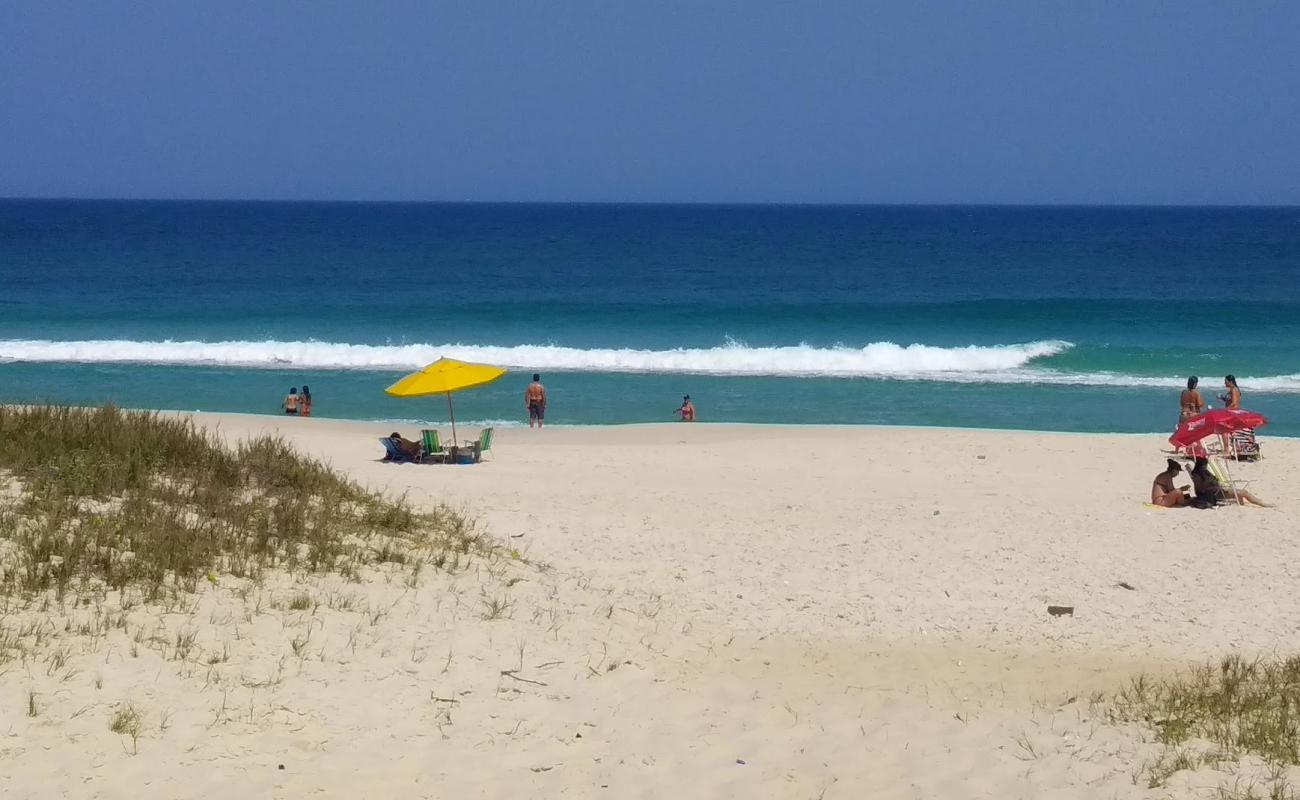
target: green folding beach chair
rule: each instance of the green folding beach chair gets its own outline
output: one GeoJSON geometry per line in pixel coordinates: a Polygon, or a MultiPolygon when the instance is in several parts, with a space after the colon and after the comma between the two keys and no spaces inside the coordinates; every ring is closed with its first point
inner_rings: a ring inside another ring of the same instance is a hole
{"type": "Polygon", "coordinates": [[[1232,493],[1247,491],[1251,481],[1232,478],[1225,463],[1218,457],[1207,458],[1207,468],[1214,477],[1225,490],[1232,493]]]}
{"type": "Polygon", "coordinates": [[[442,447],[438,431],[426,429],[422,431],[423,453],[423,460],[428,462],[439,463],[444,462],[448,454],[446,450],[442,447]]]}
{"type": "Polygon", "coordinates": [[[491,448],[494,428],[486,428],[481,431],[479,439],[473,442],[467,442],[461,449],[473,451],[473,457],[474,463],[478,463],[482,461],[484,453],[488,452],[491,448]]]}

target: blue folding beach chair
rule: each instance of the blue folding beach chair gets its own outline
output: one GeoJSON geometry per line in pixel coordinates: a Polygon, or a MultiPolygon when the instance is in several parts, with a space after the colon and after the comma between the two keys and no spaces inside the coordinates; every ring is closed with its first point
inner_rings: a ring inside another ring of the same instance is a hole
{"type": "Polygon", "coordinates": [[[386,452],[386,457],[382,460],[399,463],[404,463],[413,461],[406,453],[402,451],[398,444],[387,437],[380,437],[379,440],[384,447],[386,452]]]}

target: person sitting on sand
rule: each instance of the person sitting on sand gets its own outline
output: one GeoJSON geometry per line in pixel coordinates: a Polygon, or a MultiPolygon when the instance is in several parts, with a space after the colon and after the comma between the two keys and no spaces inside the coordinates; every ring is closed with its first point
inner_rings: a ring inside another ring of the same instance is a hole
{"type": "MultiPolygon", "coordinates": [[[[1234,499],[1234,492],[1224,488],[1208,468],[1208,460],[1204,457],[1197,457],[1192,468],[1189,469],[1189,475],[1192,481],[1197,503],[1211,506],[1234,499]]],[[[1271,504],[1265,503],[1248,491],[1237,489],[1235,493],[1236,502],[1241,505],[1251,504],[1271,509],[1271,504]]]]}
{"type": "Polygon", "coordinates": [[[282,404],[283,412],[288,415],[297,415],[299,411],[300,398],[299,397],[297,387],[292,387],[284,399],[282,404]]]}
{"type": "Polygon", "coordinates": [[[418,442],[407,440],[397,432],[391,432],[389,438],[403,454],[408,460],[414,461],[419,459],[422,453],[422,445],[418,442]]]}
{"type": "Polygon", "coordinates": [[[679,413],[681,422],[694,422],[696,418],[696,412],[689,395],[684,395],[682,403],[676,413],[679,413]]]}
{"type": "Polygon", "coordinates": [[[1199,380],[1195,375],[1187,379],[1187,389],[1180,394],[1180,409],[1179,424],[1204,412],[1205,406],[1203,399],[1197,388],[1199,380]]]}
{"type": "Polygon", "coordinates": [[[1182,472],[1182,467],[1178,462],[1172,459],[1167,459],[1167,469],[1155,476],[1151,489],[1151,503],[1158,506],[1173,508],[1187,505],[1191,499],[1186,486],[1174,488],[1173,479],[1182,472]]]}

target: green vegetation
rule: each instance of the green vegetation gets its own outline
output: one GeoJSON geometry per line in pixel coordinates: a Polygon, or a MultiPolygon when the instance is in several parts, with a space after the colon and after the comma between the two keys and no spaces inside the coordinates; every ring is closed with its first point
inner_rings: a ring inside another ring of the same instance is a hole
{"type": "Polygon", "coordinates": [[[132,705],[128,704],[116,710],[110,720],[109,727],[112,732],[121,736],[126,736],[130,738],[132,743],[132,754],[138,753],[138,741],[143,729],[143,714],[132,705]]]}
{"type": "Polygon", "coordinates": [[[256,580],[269,568],[308,572],[337,572],[353,578],[361,567],[383,564],[409,572],[416,564],[454,570],[472,555],[489,553],[491,548],[464,517],[444,507],[425,514],[364,489],[318,462],[300,455],[279,438],[263,437],[228,448],[186,419],[147,412],[43,406],[0,409],[0,596],[31,597],[53,591],[61,600],[66,592],[86,588],[139,588],[147,601],[169,593],[194,591],[203,580],[215,581],[226,575],[256,580]]]}
{"type": "Polygon", "coordinates": [[[1300,764],[1300,657],[1249,661],[1235,655],[1162,681],[1140,675],[1111,700],[1108,710],[1112,722],[1144,724],[1155,730],[1156,740],[1167,747],[1165,755],[1145,768],[1150,787],[1160,786],[1176,771],[1235,761],[1248,754],[1262,758],[1275,772],[1262,792],[1255,786],[1223,790],[1223,797],[1295,798],[1285,779],[1285,768],[1300,764]]]}

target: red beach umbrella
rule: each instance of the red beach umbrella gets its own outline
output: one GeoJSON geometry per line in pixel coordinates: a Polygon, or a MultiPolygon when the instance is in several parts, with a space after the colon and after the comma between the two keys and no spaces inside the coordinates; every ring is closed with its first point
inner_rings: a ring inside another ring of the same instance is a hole
{"type": "Polygon", "coordinates": [[[1214,409],[1188,419],[1181,423],[1169,440],[1176,448],[1188,447],[1211,435],[1227,435],[1241,430],[1258,428],[1267,424],[1267,419],[1259,413],[1241,409],[1214,409]]]}

